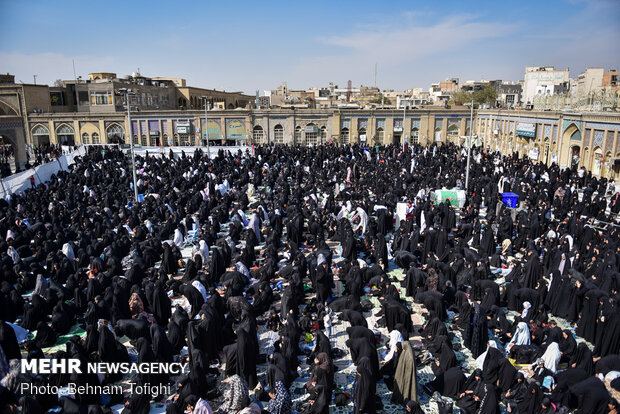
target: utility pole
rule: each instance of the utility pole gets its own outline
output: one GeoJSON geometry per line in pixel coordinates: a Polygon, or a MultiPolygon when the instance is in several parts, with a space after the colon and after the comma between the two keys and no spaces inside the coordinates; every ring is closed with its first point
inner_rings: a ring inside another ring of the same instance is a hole
{"type": "Polygon", "coordinates": [[[37,75],[33,75],[34,80],[34,84],[36,87],[36,81],[37,75]]]}
{"type": "Polygon", "coordinates": [[[207,153],[210,160],[210,144],[209,140],[208,121],[208,96],[203,96],[203,98],[205,102],[205,131],[207,143],[207,153]]]}
{"type": "Polygon", "coordinates": [[[466,195],[468,190],[469,176],[470,168],[471,148],[473,136],[473,119],[474,97],[474,87],[473,85],[471,90],[472,94],[471,106],[470,119],[470,128],[467,146],[467,157],[466,174],[465,191],[466,195]]]}
{"type": "Polygon", "coordinates": [[[130,142],[131,146],[132,171],[133,175],[134,200],[137,206],[138,200],[137,178],[136,174],[135,159],[133,138],[131,129],[132,129],[131,117],[130,108],[130,102],[129,98],[130,94],[134,94],[130,90],[126,90],[125,94],[127,109],[128,125],[130,142]]]}

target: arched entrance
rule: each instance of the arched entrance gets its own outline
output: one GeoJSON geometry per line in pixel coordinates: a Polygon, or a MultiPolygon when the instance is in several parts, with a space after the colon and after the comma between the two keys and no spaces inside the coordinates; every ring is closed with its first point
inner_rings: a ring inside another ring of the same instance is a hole
{"type": "Polygon", "coordinates": [[[349,143],[349,129],[345,127],[341,129],[340,138],[340,144],[343,145],[348,145],[349,143]]]}
{"type": "Polygon", "coordinates": [[[358,133],[359,141],[361,144],[365,144],[367,140],[367,132],[365,127],[362,127],[358,129],[358,133]]]}
{"type": "Polygon", "coordinates": [[[447,130],[447,141],[450,143],[458,144],[459,139],[458,134],[458,126],[456,124],[450,125],[447,130]]]}
{"type": "Polygon", "coordinates": [[[415,127],[411,129],[411,142],[416,145],[419,144],[419,129],[416,127],[415,127]]]}
{"type": "Polygon", "coordinates": [[[276,124],[274,128],[274,143],[277,144],[283,144],[284,142],[284,137],[283,126],[279,124],[276,124]]]}
{"type": "MultiPolygon", "coordinates": [[[[581,160],[581,144],[582,140],[581,131],[577,125],[574,122],[564,129],[559,146],[558,147],[562,153],[558,154],[559,164],[562,165],[575,165],[573,160],[574,156],[573,152],[573,148],[578,147],[578,156],[581,160]],[[566,152],[566,148],[571,148],[570,152],[566,152]]],[[[586,158],[583,159],[587,162],[586,158]]]]}
{"type": "Polygon", "coordinates": [[[262,144],[263,142],[264,133],[263,128],[259,125],[258,125],[253,128],[253,139],[254,143],[258,144],[262,144]]]}
{"type": "Polygon", "coordinates": [[[120,144],[123,140],[124,134],[124,130],[120,125],[116,124],[110,124],[112,125],[108,126],[107,131],[106,131],[108,143],[116,144],[120,144]]]}
{"type": "Polygon", "coordinates": [[[56,131],[56,135],[58,142],[62,145],[71,146],[75,145],[74,130],[72,127],[66,124],[63,124],[58,127],[56,131]]]}
{"type": "Polygon", "coordinates": [[[576,168],[579,166],[581,153],[580,155],[580,146],[576,145],[572,147],[571,146],[570,157],[570,162],[571,168],[576,168]]]}
{"type": "Polygon", "coordinates": [[[49,129],[42,125],[37,125],[32,129],[33,145],[38,146],[49,146],[50,140],[50,136],[49,129]]]}
{"type": "Polygon", "coordinates": [[[596,147],[594,150],[593,154],[592,167],[592,174],[596,176],[601,176],[602,171],[603,159],[603,151],[600,147],[596,147]]]}
{"type": "Polygon", "coordinates": [[[318,128],[314,123],[310,123],[306,125],[305,130],[305,137],[306,145],[313,146],[317,144],[318,134],[318,128]]]}
{"type": "Polygon", "coordinates": [[[296,144],[301,143],[301,135],[302,129],[300,125],[296,126],[294,133],[294,140],[293,144],[296,144]]]}

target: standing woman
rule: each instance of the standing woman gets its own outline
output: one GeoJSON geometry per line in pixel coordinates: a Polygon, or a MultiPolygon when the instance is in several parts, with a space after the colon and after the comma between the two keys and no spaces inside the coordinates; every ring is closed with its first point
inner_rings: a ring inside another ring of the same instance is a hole
{"type": "Polygon", "coordinates": [[[357,366],[357,370],[354,388],[354,395],[353,399],[354,405],[354,414],[375,414],[376,412],[375,396],[376,392],[376,382],[372,374],[370,366],[370,361],[366,356],[359,359],[357,366]]]}

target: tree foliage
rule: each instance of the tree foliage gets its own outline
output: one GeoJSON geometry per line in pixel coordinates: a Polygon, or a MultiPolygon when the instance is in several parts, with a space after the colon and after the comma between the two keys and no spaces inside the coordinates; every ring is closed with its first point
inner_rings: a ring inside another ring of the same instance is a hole
{"type": "MultiPolygon", "coordinates": [[[[494,105],[497,98],[497,90],[488,84],[486,87],[481,90],[474,91],[474,102],[475,106],[480,106],[478,105],[485,104],[494,105]]],[[[471,102],[471,91],[467,91],[461,89],[453,94],[450,103],[454,104],[455,102],[459,102],[465,104],[471,102]]]]}

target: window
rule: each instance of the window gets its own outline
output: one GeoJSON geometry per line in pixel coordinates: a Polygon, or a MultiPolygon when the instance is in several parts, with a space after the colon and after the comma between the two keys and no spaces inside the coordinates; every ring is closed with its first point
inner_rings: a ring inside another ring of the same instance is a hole
{"type": "Polygon", "coordinates": [[[348,145],[349,143],[349,129],[347,128],[342,128],[341,131],[340,137],[341,145],[348,145]]]}
{"type": "Polygon", "coordinates": [[[84,91],[79,91],[78,93],[78,97],[79,105],[88,105],[89,100],[88,97],[88,92],[84,91]]]}
{"type": "Polygon", "coordinates": [[[133,136],[133,141],[134,145],[140,144],[139,143],[138,136],[139,135],[135,134],[133,136]]]}
{"type": "Polygon", "coordinates": [[[110,105],[113,103],[112,100],[112,92],[91,92],[91,105],[110,105]]]}
{"type": "Polygon", "coordinates": [[[455,142],[456,144],[458,137],[458,126],[456,125],[452,125],[448,128],[447,133],[447,137],[449,142],[455,142]]]}
{"type": "Polygon", "coordinates": [[[97,144],[101,143],[99,141],[99,134],[97,133],[93,133],[92,136],[92,142],[93,144],[97,144]]]}
{"type": "Polygon", "coordinates": [[[253,140],[254,142],[259,144],[263,143],[263,139],[264,133],[263,128],[260,126],[255,126],[253,130],[253,140]]]}
{"type": "Polygon", "coordinates": [[[274,127],[274,143],[277,144],[284,144],[284,140],[283,127],[279,124],[274,127]]]}
{"type": "Polygon", "coordinates": [[[312,123],[311,123],[306,126],[305,130],[306,144],[309,145],[313,145],[313,146],[317,144],[318,134],[318,128],[312,123]]]}
{"type": "Polygon", "coordinates": [[[294,144],[300,143],[301,139],[301,126],[297,126],[295,129],[294,140],[294,144]]]}
{"type": "Polygon", "coordinates": [[[120,142],[121,137],[123,137],[124,133],[124,131],[122,127],[121,127],[117,124],[113,124],[107,128],[107,136],[108,142],[120,142]]]}
{"type": "Polygon", "coordinates": [[[91,143],[89,141],[89,134],[87,133],[83,133],[82,136],[82,142],[83,144],[87,144],[91,143]]]}
{"type": "Polygon", "coordinates": [[[384,131],[382,127],[378,128],[375,137],[375,143],[377,144],[381,144],[383,143],[384,135],[384,131]]]}
{"type": "Polygon", "coordinates": [[[155,131],[152,131],[149,136],[149,145],[152,146],[158,146],[158,143],[159,133],[155,134],[153,132],[155,131]]]}
{"type": "Polygon", "coordinates": [[[325,126],[322,126],[320,130],[320,142],[321,144],[325,142],[326,142],[327,136],[326,130],[327,130],[325,126]]]}
{"type": "Polygon", "coordinates": [[[418,128],[413,128],[411,131],[411,135],[412,143],[415,144],[419,144],[419,132],[418,128]]]}
{"type": "Polygon", "coordinates": [[[144,135],[141,135],[141,142],[140,142],[142,146],[146,146],[147,144],[147,142],[146,135],[142,134],[144,135]]]}

